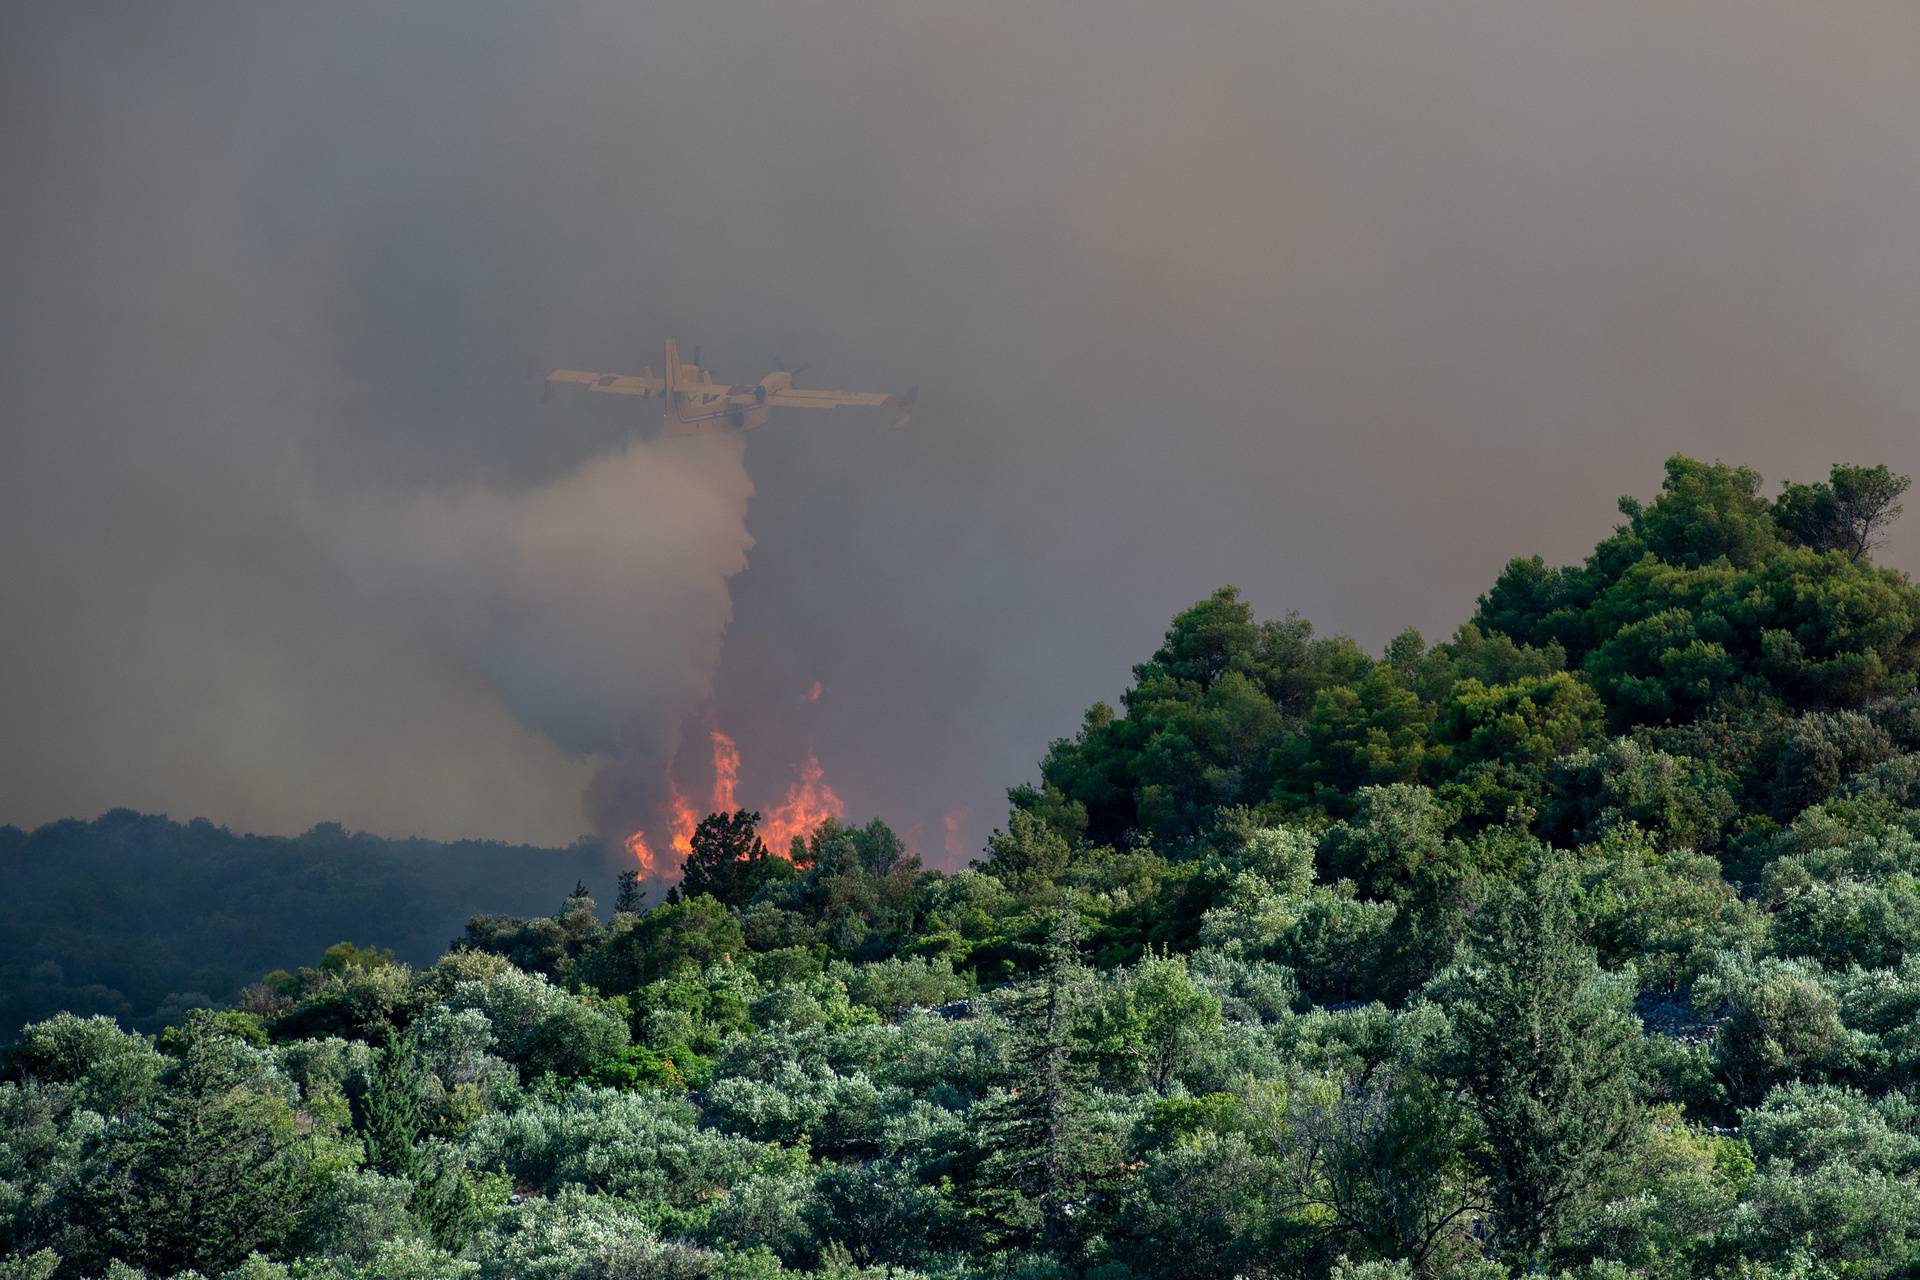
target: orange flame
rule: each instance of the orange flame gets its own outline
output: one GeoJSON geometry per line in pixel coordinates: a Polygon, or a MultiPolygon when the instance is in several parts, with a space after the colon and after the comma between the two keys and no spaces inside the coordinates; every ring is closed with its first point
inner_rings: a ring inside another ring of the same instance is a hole
{"type": "Polygon", "coordinates": [[[712,728],[710,732],[714,775],[715,774],[710,812],[727,813],[737,809],[735,793],[741,759],[740,753],[734,740],[718,728],[712,728]]]}
{"type": "Polygon", "coordinates": [[[657,857],[648,845],[642,832],[635,831],[625,842],[625,848],[639,863],[640,874],[644,877],[651,876],[658,868],[657,857]]]}
{"type": "Polygon", "coordinates": [[[944,831],[943,847],[948,857],[958,863],[963,855],[961,823],[970,814],[970,810],[963,808],[956,808],[945,813],[942,818],[944,831]]]}
{"type": "Polygon", "coordinates": [[[670,846],[683,860],[691,851],[691,837],[699,822],[699,814],[669,776],[669,818],[671,834],[670,846]]]}
{"type": "Polygon", "coordinates": [[[821,681],[815,680],[806,694],[802,695],[801,702],[811,704],[819,702],[823,692],[823,687],[821,681]]]}
{"type": "Polygon", "coordinates": [[[797,837],[804,838],[829,819],[838,820],[844,816],[844,804],[824,780],[824,770],[811,750],[801,770],[799,780],[791,785],[783,802],[765,815],[762,825],[762,836],[769,849],[781,856],[788,856],[792,841],[797,837]]]}
{"type": "MultiPolygon", "coordinates": [[[[825,821],[844,817],[844,804],[824,779],[824,771],[816,756],[809,750],[798,780],[790,785],[783,801],[763,815],[760,833],[766,846],[778,856],[788,857],[795,837],[806,838],[825,821]]],[[[716,726],[709,729],[714,779],[707,813],[727,813],[738,809],[737,792],[742,756],[734,739],[716,726]]],[[[666,779],[668,795],[665,848],[675,855],[676,864],[691,854],[691,839],[702,815],[680,789],[670,770],[666,779]]],[[[667,874],[673,870],[639,830],[625,840],[625,848],[638,861],[642,875],[667,874]]],[[[816,680],[805,701],[818,701],[822,687],[816,680]]]]}
{"type": "MultiPolygon", "coordinates": [[[[691,837],[698,823],[699,816],[669,772],[666,780],[668,791],[667,839],[666,846],[677,856],[675,861],[682,861],[691,851],[691,837]]],[[[638,861],[643,877],[669,871],[647,839],[644,831],[636,831],[625,840],[625,848],[638,861]]]]}

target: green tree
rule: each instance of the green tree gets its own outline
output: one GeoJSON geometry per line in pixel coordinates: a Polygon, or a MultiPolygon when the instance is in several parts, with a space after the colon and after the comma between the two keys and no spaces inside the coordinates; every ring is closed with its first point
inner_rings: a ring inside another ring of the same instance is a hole
{"type": "Polygon", "coordinates": [[[1012,1088],[983,1105],[977,1140],[988,1153],[980,1168],[979,1190],[999,1240],[1034,1242],[1050,1250],[1060,1242],[1070,1209],[1087,1191],[1102,1162],[1086,1099],[1088,1070],[1076,1054],[1075,1023],[1086,998],[1089,978],[1077,952],[1079,927],[1075,913],[1061,910],[1054,917],[1043,966],[1036,979],[1010,991],[1003,1009],[1014,1030],[1009,1062],[1012,1088]]]}
{"type": "Polygon", "coordinates": [[[1733,778],[1692,756],[1678,756],[1658,749],[1637,738],[1622,737],[1598,746],[1579,750],[1554,762],[1543,807],[1542,829],[1549,837],[1579,845],[1599,843],[1611,836],[1644,832],[1665,849],[1710,851],[1720,847],[1726,831],[1740,813],[1733,778]]]}
{"type": "Polygon", "coordinates": [[[1817,969],[1806,961],[1771,959],[1755,963],[1745,956],[1730,955],[1696,987],[1696,1000],[1721,1002],[1727,1011],[1714,1039],[1714,1056],[1735,1103],[1757,1103],[1776,1085],[1797,1079],[1818,1079],[1850,1066],[1860,1051],[1859,1037],[1850,1034],[1842,1019],[1837,997],[1822,981],[1817,969]]]}
{"type": "Polygon", "coordinates": [[[1361,788],[1347,799],[1353,816],[1329,829],[1318,850],[1323,880],[1330,882],[1345,878],[1353,880],[1364,895],[1383,898],[1399,896],[1417,872],[1447,857],[1445,833],[1447,815],[1430,790],[1412,784],[1361,788]]]}
{"type": "MultiPolygon", "coordinates": [[[[1596,548],[1583,565],[1553,569],[1537,558],[1513,561],[1481,602],[1476,625],[1525,645],[1561,645],[1569,662],[1584,670],[1607,705],[1616,727],[1676,721],[1769,695],[1795,707],[1853,707],[1910,688],[1920,649],[1920,595],[1904,575],[1874,567],[1862,556],[1825,555],[1806,542],[1826,535],[1781,536],[1777,509],[1760,497],[1757,473],[1677,456],[1668,461],[1664,490],[1649,504],[1621,500],[1629,521],[1596,548]]],[[[1844,486],[1856,504],[1841,541],[1871,541],[1897,508],[1898,479],[1849,474],[1844,486]]],[[[1790,512],[1806,500],[1790,498],[1790,512]]]]}
{"type": "Polygon", "coordinates": [[[1436,980],[1433,991],[1453,1023],[1446,1064],[1482,1129],[1480,1164],[1489,1184],[1496,1228],[1504,1250],[1516,1258],[1534,1254],[1627,1155],[1639,1133],[1642,1089],[1639,1031],[1628,986],[1602,973],[1577,934],[1572,871],[1556,860],[1494,902],[1472,937],[1466,963],[1436,980]]]}
{"type": "Polygon", "coordinates": [[[1218,997],[1199,988],[1191,979],[1185,957],[1149,954],[1129,970],[1118,974],[1090,1010],[1086,1035],[1093,1050],[1125,1084],[1143,1083],[1156,1092],[1165,1092],[1192,1054],[1221,1034],[1221,1003],[1218,997]]]}
{"type": "Polygon", "coordinates": [[[457,1252],[507,1204],[511,1185],[505,1176],[470,1170],[460,1149],[436,1142],[423,1153],[416,1166],[412,1212],[440,1247],[457,1252]]]}
{"type": "Polygon", "coordinates": [[[830,819],[816,828],[807,841],[807,858],[814,872],[826,877],[856,874],[882,878],[901,872],[917,870],[919,862],[898,835],[882,820],[875,818],[863,826],[849,826],[830,819]]]}
{"type": "Polygon", "coordinates": [[[1016,810],[1010,814],[1008,831],[991,833],[987,845],[987,858],[975,865],[1016,892],[1029,893],[1055,883],[1066,869],[1073,856],[1073,847],[1068,839],[1028,812],[1016,810]]]}
{"type": "Polygon", "coordinates": [[[772,854],[757,833],[760,813],[739,808],[731,813],[713,813],[702,819],[692,835],[678,893],[685,899],[706,894],[727,905],[738,906],[747,902],[769,880],[792,875],[793,867],[786,859],[772,854]]]}
{"type": "Polygon", "coordinates": [[[678,896],[636,917],[621,917],[598,948],[584,956],[577,972],[581,979],[605,993],[626,993],[659,979],[743,954],[746,942],[739,916],[709,894],[678,896]]]}
{"type": "Polygon", "coordinates": [[[1886,760],[1895,753],[1890,736],[1865,715],[1851,710],[1830,713],[1814,713],[1798,717],[1787,724],[1769,794],[1769,810],[1775,817],[1788,822],[1808,806],[1830,799],[1850,777],[1886,760]]]}
{"type": "Polygon", "coordinates": [[[1486,686],[1521,684],[1540,680],[1565,668],[1565,651],[1553,643],[1541,648],[1518,644],[1507,635],[1485,631],[1469,622],[1458,627],[1450,640],[1427,651],[1411,664],[1397,663],[1391,646],[1387,658],[1426,702],[1442,703],[1457,682],[1471,678],[1486,686]]]}
{"type": "Polygon", "coordinates": [[[1256,623],[1251,607],[1229,586],[1175,617],[1155,655],[1133,669],[1134,684],[1123,697],[1123,714],[1096,703],[1075,739],[1054,742],[1041,768],[1043,788],[1018,791],[1020,804],[1098,845],[1126,846],[1137,835],[1183,843],[1198,837],[1221,806],[1263,804],[1274,786],[1275,753],[1289,742],[1322,687],[1357,680],[1369,666],[1366,657],[1350,639],[1314,637],[1312,626],[1297,615],[1256,623]]]}
{"type": "Polygon", "coordinates": [[[1471,1252],[1474,1232],[1490,1209],[1483,1185],[1467,1158],[1473,1144],[1468,1115],[1422,1074],[1389,1066],[1364,1078],[1317,1078],[1302,1080],[1289,1094],[1282,1114],[1268,1118],[1266,1138],[1283,1156],[1283,1176],[1294,1198],[1306,1208],[1339,1253],[1405,1260],[1418,1275],[1439,1275],[1471,1252]]]}
{"type": "Polygon", "coordinates": [[[630,868],[620,873],[615,903],[615,915],[637,915],[641,911],[645,894],[639,883],[640,873],[637,868],[630,868]]]}
{"type": "Polygon", "coordinates": [[[1679,454],[1667,459],[1662,492],[1644,507],[1632,499],[1621,499],[1621,510],[1630,518],[1629,530],[1651,554],[1670,564],[1696,568],[1723,559],[1740,568],[1763,561],[1779,547],[1779,537],[1769,502],[1760,493],[1762,477],[1749,467],[1702,462],[1679,454]]]}
{"type": "Polygon", "coordinates": [[[417,1170],[416,1146],[424,1124],[423,1069],[411,1045],[390,1035],[369,1065],[360,1104],[360,1127],[369,1165],[383,1174],[411,1178],[417,1170]]]}
{"type": "Polygon", "coordinates": [[[165,1274],[189,1268],[215,1274],[237,1264],[252,1251],[276,1249],[291,1231],[327,1158],[314,1139],[302,1136],[285,1084],[259,1051],[229,1038],[208,1034],[191,1043],[147,1106],[107,1128],[77,1175],[70,1193],[72,1221],[89,1245],[85,1260],[97,1264],[115,1256],[165,1274]]]}
{"type": "Polygon", "coordinates": [[[1811,484],[1787,483],[1773,510],[1780,529],[1794,542],[1819,552],[1838,551],[1852,561],[1859,561],[1879,546],[1886,527],[1902,515],[1901,499],[1910,486],[1910,477],[1891,472],[1884,464],[1871,467],[1837,464],[1831,468],[1828,481],[1811,484]]]}
{"type": "Polygon", "coordinates": [[[829,820],[810,833],[797,860],[805,867],[796,877],[750,908],[745,919],[751,945],[761,952],[803,947],[811,960],[811,944],[820,941],[848,956],[868,960],[892,954],[911,932],[921,863],[893,830],[877,818],[858,828],[829,820]]]}
{"type": "Polygon", "coordinates": [[[1111,1211],[1108,1246],[1132,1268],[1131,1274],[1168,1280],[1233,1280],[1237,1277],[1287,1275],[1307,1260],[1276,1239],[1288,1224],[1279,1211],[1276,1162],[1238,1132],[1203,1128],[1144,1154],[1144,1169],[1123,1186],[1111,1211]]]}
{"type": "Polygon", "coordinates": [[[1604,708],[1588,684],[1562,671],[1512,684],[1489,686],[1472,677],[1454,684],[1441,709],[1434,736],[1449,749],[1448,769],[1455,772],[1477,765],[1531,766],[1545,764],[1596,739],[1604,724],[1604,708]]]}
{"type": "Polygon", "coordinates": [[[1351,792],[1363,787],[1416,782],[1445,756],[1429,734],[1437,711],[1404,685],[1392,668],[1383,662],[1356,682],[1333,684],[1320,691],[1300,734],[1278,753],[1280,777],[1272,797],[1294,807],[1319,807],[1336,814],[1346,813],[1351,792]]]}
{"type": "Polygon", "coordinates": [[[1731,1234],[1745,1257],[1787,1257],[1804,1249],[1845,1275],[1875,1280],[1879,1277],[1911,1275],[1920,1255],[1920,1190],[1913,1179],[1920,1170],[1920,1144],[1912,1102],[1898,1093],[1876,1099],[1846,1088],[1795,1083],[1772,1090],[1759,1106],[1741,1113],[1741,1134],[1750,1146],[1756,1166],[1746,1202],[1737,1209],[1731,1234]]]}
{"type": "Polygon", "coordinates": [[[166,1063],[147,1038],[125,1032],[109,1017],[81,1017],[65,1012],[51,1018],[21,1027],[16,1041],[0,1058],[0,1074],[18,1080],[67,1086],[70,1103],[110,1116],[123,1115],[151,1094],[156,1078],[166,1063]]]}
{"type": "Polygon", "coordinates": [[[1611,578],[1591,560],[1584,566],[1551,567],[1538,555],[1510,560],[1491,588],[1479,598],[1473,629],[1487,636],[1503,636],[1521,647],[1553,647],[1575,661],[1591,646],[1591,633],[1584,616],[1596,593],[1611,578]]]}

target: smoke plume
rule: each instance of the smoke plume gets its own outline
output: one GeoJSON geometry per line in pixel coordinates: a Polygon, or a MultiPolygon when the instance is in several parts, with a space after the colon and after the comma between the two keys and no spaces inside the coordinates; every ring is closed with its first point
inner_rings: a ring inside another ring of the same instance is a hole
{"type": "MultiPolygon", "coordinates": [[[[1920,16],[1910,4],[1431,3],[821,0],[455,2],[12,4],[0,29],[0,449],[0,821],[28,823],[125,804],[277,831],[328,818],[383,832],[563,841],[649,808],[688,710],[739,738],[741,801],[770,807],[813,754],[852,818],[883,814],[937,864],[970,855],[1046,746],[1095,698],[1115,696],[1175,611],[1223,582],[1376,647],[1406,624],[1444,634],[1513,553],[1575,557],[1609,527],[1616,495],[1651,491],[1671,451],[1744,461],[1779,481],[1849,458],[1918,471],[1920,16]],[[656,405],[593,395],[536,403],[524,362],[617,371],[654,363],[669,336],[733,379],[807,359],[813,384],[923,390],[907,431],[852,413],[776,421],[744,446],[653,442],[656,405]]],[[[1910,515],[1883,559],[1914,565],[1920,522],[1910,515]]]]}
{"type": "Polygon", "coordinates": [[[709,701],[723,634],[731,615],[728,580],[746,566],[748,481],[739,436],[708,435],[631,443],[536,487],[516,492],[482,489],[456,494],[431,492],[364,508],[315,532],[323,539],[335,533],[350,577],[376,607],[413,615],[440,653],[485,682],[514,716],[564,752],[601,761],[589,815],[600,833],[618,840],[652,818],[666,798],[661,790],[684,723],[709,701]]]}

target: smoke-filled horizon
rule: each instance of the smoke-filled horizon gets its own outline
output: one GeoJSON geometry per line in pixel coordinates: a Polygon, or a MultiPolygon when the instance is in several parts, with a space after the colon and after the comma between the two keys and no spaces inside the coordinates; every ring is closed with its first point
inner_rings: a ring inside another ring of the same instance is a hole
{"type": "MultiPolygon", "coordinates": [[[[1175,611],[1223,583],[1376,647],[1407,624],[1444,636],[1511,555],[1576,559],[1676,450],[1756,465],[1774,483],[1853,459],[1915,472],[1920,392],[1920,14],[1908,6],[1460,3],[1261,4],[750,2],[512,6],[429,0],[406,6],[14,5],[0,21],[0,533],[7,622],[0,645],[0,821],[25,825],[124,805],[273,833],[331,820],[383,833],[561,843],[645,820],[676,749],[704,753],[708,723],[740,741],[742,802],[773,804],[812,752],[852,817],[885,816],[934,864],[963,862],[1088,702],[1117,695],[1175,611]],[[808,359],[812,384],[922,389],[910,429],[856,412],[783,418],[740,440],[657,441],[657,405],[604,396],[536,398],[524,362],[636,371],[673,336],[729,378],[808,359]]],[[[1882,559],[1920,564],[1920,520],[1909,520],[1882,559]]]]}

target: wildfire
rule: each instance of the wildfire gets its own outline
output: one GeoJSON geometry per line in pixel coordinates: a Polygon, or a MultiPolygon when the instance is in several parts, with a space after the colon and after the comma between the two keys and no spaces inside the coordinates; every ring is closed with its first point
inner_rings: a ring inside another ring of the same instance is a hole
{"type": "Polygon", "coordinates": [[[658,868],[657,857],[646,841],[643,833],[637,831],[625,840],[625,848],[638,862],[641,875],[645,877],[653,875],[658,868]]]}
{"type": "MultiPolygon", "coordinates": [[[[691,838],[703,813],[731,812],[739,807],[736,795],[742,756],[734,739],[717,727],[709,728],[713,784],[705,811],[695,808],[669,771],[667,780],[666,848],[675,855],[673,865],[667,865],[643,832],[636,832],[625,841],[626,850],[636,859],[643,875],[667,874],[691,852],[691,838]]],[[[844,817],[844,804],[824,779],[824,769],[810,750],[797,780],[790,785],[783,801],[763,815],[760,833],[767,847],[778,856],[787,857],[794,837],[806,837],[826,820],[844,817]]],[[[816,681],[811,700],[818,698],[819,686],[816,681]]]]}
{"type": "Polygon", "coordinates": [[[710,733],[714,776],[711,812],[730,812],[736,808],[735,791],[741,759],[739,750],[734,740],[718,728],[711,728],[710,733]]]}
{"type": "MultiPolygon", "coordinates": [[[[679,865],[693,850],[693,828],[701,823],[701,816],[695,812],[674,781],[674,775],[666,774],[666,847],[674,852],[674,862],[679,865]]],[[[647,839],[646,831],[637,831],[626,839],[626,851],[636,857],[641,875],[652,875],[657,871],[667,871],[647,839]]]]}
{"type": "Polygon", "coordinates": [[[793,839],[803,838],[829,819],[838,820],[844,816],[844,805],[829,785],[824,782],[824,770],[811,750],[801,770],[799,780],[791,785],[783,802],[763,816],[761,835],[769,849],[780,856],[788,856],[793,839]]]}
{"type": "Polygon", "coordinates": [[[691,837],[698,823],[700,816],[669,776],[670,846],[682,860],[691,852],[691,837]]]}
{"type": "MultiPolygon", "coordinates": [[[[666,781],[668,790],[668,847],[676,856],[676,863],[683,860],[691,851],[691,839],[699,820],[699,814],[680,789],[669,771],[666,781]]],[[[635,831],[625,842],[626,850],[638,860],[642,876],[667,871],[642,831],[635,831]]],[[[731,750],[732,742],[716,731],[716,775],[713,811],[719,811],[723,795],[727,807],[731,808],[733,777],[717,772],[719,757],[718,743],[724,740],[731,750]]],[[[737,771],[738,755],[736,750],[732,755],[733,765],[737,771]]]]}
{"type": "Polygon", "coordinates": [[[961,824],[970,813],[966,808],[952,809],[943,815],[943,849],[956,866],[962,861],[964,854],[962,841],[961,824]]]}

